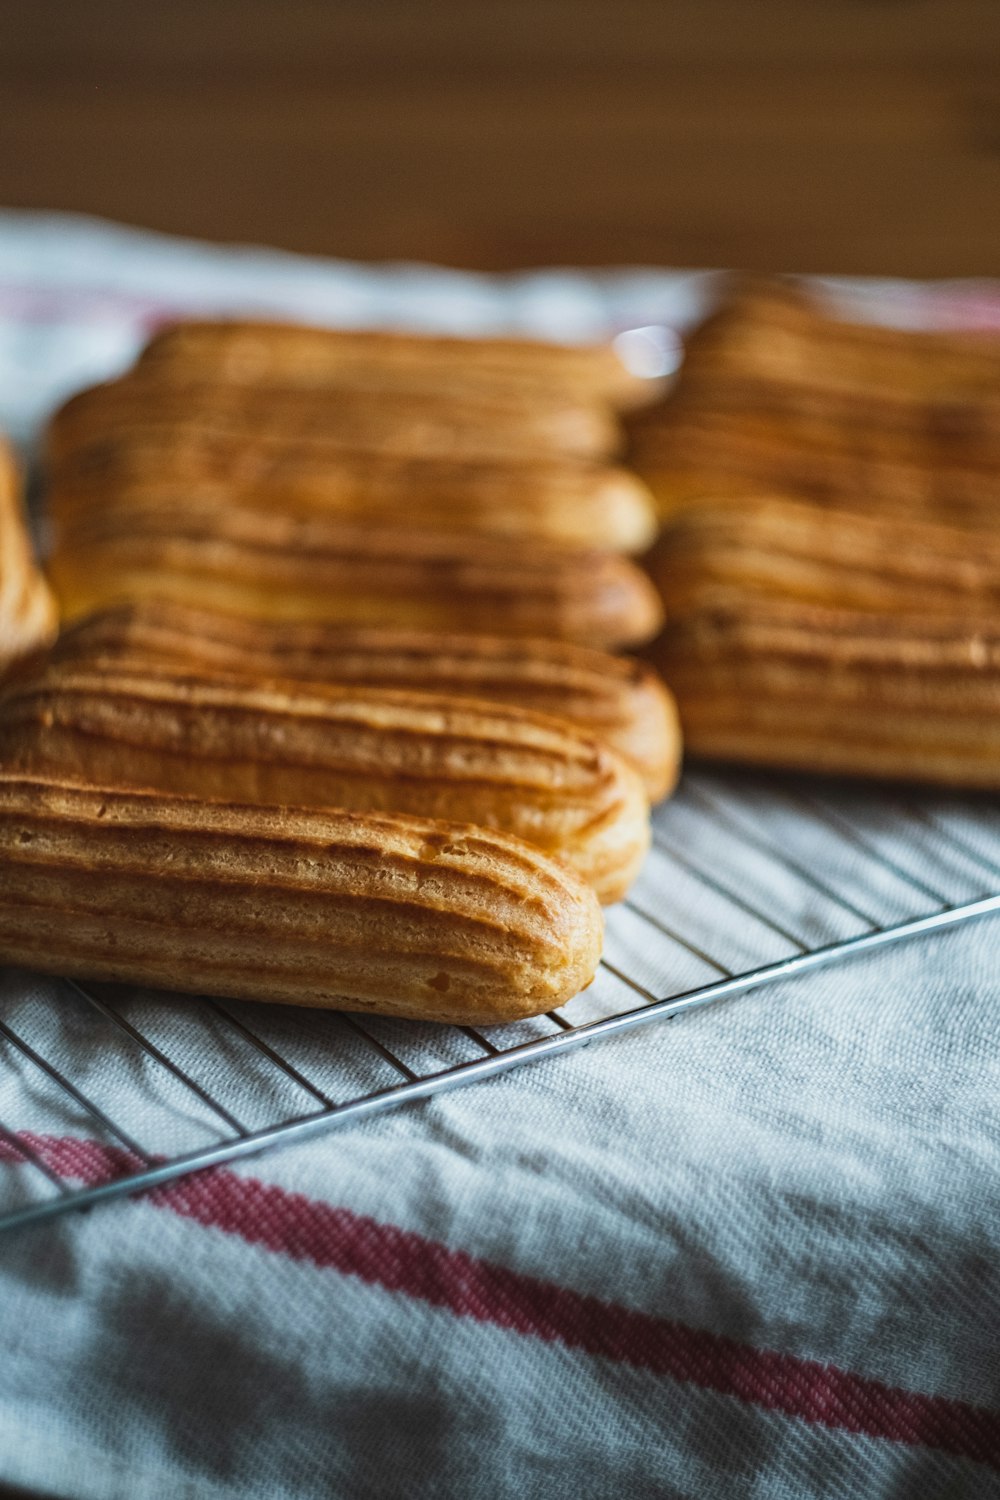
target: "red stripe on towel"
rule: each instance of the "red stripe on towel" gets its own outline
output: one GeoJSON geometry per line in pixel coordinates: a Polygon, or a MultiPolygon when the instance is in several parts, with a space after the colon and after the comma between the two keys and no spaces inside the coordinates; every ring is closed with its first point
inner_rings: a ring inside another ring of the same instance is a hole
{"type": "MultiPolygon", "coordinates": [[[[938,1450],[1000,1469],[1000,1413],[951,1399],[913,1392],[815,1361],[750,1345],[565,1288],[552,1282],[499,1266],[410,1231],[217,1167],[148,1191],[146,1202],[276,1253],[316,1265],[471,1319],[625,1364],[831,1429],[938,1450]]],[[[40,1136],[24,1132],[23,1138],[55,1172],[92,1185],[139,1166],[126,1152],[77,1138],[40,1136]]],[[[13,1149],[3,1145],[0,1158],[15,1161],[13,1149]]]]}

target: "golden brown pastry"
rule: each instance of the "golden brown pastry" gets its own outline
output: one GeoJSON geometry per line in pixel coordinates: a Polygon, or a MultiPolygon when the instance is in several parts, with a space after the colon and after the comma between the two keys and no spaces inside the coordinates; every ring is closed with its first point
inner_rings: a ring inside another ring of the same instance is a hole
{"type": "Polygon", "coordinates": [[[733,298],[691,338],[673,399],[634,421],[634,457],[670,519],[650,566],[667,605],[668,628],[653,653],[678,696],[686,741],[693,752],[775,766],[934,781],[969,787],[998,787],[998,644],[993,625],[1000,600],[1000,544],[995,527],[1000,486],[1000,340],[973,336],[913,333],[839,322],[812,300],[781,286],[733,298]]]}
{"type": "Polygon", "coordinates": [[[682,374],[669,400],[636,418],[631,432],[633,461],[655,491],[662,513],[711,495],[782,491],[845,507],[900,511],[975,525],[995,519],[1000,460],[1000,337],[972,334],[912,332],[850,323],[832,317],[821,302],[779,284],[732,298],[689,339],[682,374]]]}
{"type": "Polygon", "coordinates": [[[727,599],[721,590],[713,601],[674,617],[655,649],[655,658],[677,694],[686,744],[693,754],[764,766],[930,782],[968,788],[1000,790],[1000,636],[994,615],[977,621],[972,615],[868,613],[740,592],[727,599]]]}
{"type": "Polygon", "coordinates": [[[236,680],[205,679],[150,664],[135,672],[66,663],[9,683],[0,702],[0,764],[20,771],[81,778],[92,784],[145,788],[212,799],[304,807],[336,807],[361,812],[397,812],[474,823],[516,835],[569,862],[606,903],[619,899],[634,879],[649,844],[648,803],[639,775],[611,750],[563,721],[502,705],[421,693],[316,685],[308,689],[277,681],[258,688],[236,680]]]}
{"type": "Polygon", "coordinates": [[[779,596],[813,604],[871,612],[988,616],[1000,603],[1000,538],[991,533],[973,534],[958,528],[825,510],[799,501],[759,499],[743,504],[708,504],[679,513],[667,527],[650,560],[650,568],[671,619],[711,601],[719,588],[739,597],[779,596]]]}
{"type": "Polygon", "coordinates": [[[54,598],[36,564],[21,504],[17,471],[10,448],[0,437],[0,673],[17,658],[47,643],[56,634],[57,612],[54,598]]]}
{"type": "Polygon", "coordinates": [[[994,526],[998,512],[1000,464],[973,462],[969,454],[936,452],[907,440],[877,445],[865,442],[859,429],[836,423],[823,441],[805,431],[803,420],[748,411],[694,410],[678,407],[665,414],[661,426],[637,447],[633,458],[654,495],[659,513],[667,519],[684,506],[725,497],[751,497],[770,492],[797,496],[832,507],[977,528],[994,526]]]}
{"type": "Polygon", "coordinates": [[[757,764],[859,775],[875,775],[983,788],[1000,786],[1000,641],[992,624],[1000,594],[1000,541],[951,528],[824,511],[808,504],[773,500],[685,511],[669,525],[653,565],[668,604],[668,627],[652,653],[677,695],[686,744],[693,753],[757,764]]]}
{"type": "Polygon", "coordinates": [[[95,443],[152,437],[182,442],[192,437],[230,439],[248,451],[326,456],[348,453],[373,453],[385,458],[429,458],[465,461],[551,459],[562,455],[591,459],[607,457],[621,446],[621,434],[613,413],[601,407],[568,399],[559,394],[468,398],[462,402],[423,392],[377,393],[365,390],[326,391],[284,387],[210,383],[166,385],[133,375],[77,393],[54,416],[47,433],[50,464],[60,467],[95,443]]]}
{"type": "Polygon", "coordinates": [[[520,841],[478,828],[399,817],[261,808],[93,788],[0,773],[0,958],[76,978],[117,981],[252,1000],[357,1010],[446,1022],[490,1024],[529,1015],[563,1004],[590,982],[600,955],[603,922],[593,894],[569,869],[520,841]]]}
{"type": "Polygon", "coordinates": [[[656,537],[657,523],[650,493],[637,477],[622,469],[572,461],[491,464],[389,459],[348,453],[317,462],[298,452],[274,455],[233,442],[137,443],[124,439],[91,450],[53,472],[46,500],[52,515],[70,517],[99,507],[110,493],[120,504],[197,506],[210,513],[226,507],[273,512],[304,518],[318,517],[395,528],[417,525],[428,530],[533,539],[558,545],[628,552],[644,552],[656,537]]]}
{"type": "Polygon", "coordinates": [[[651,639],[663,619],[658,597],[645,574],[625,558],[518,541],[396,530],[230,510],[207,515],[196,507],[122,507],[109,500],[99,511],[61,522],[49,573],[67,619],[126,599],[155,597],[278,621],[381,626],[552,638],[605,648],[632,645],[651,639]]]}
{"type": "Polygon", "coordinates": [[[257,683],[276,677],[303,683],[337,683],[369,688],[409,689],[507,704],[567,720],[610,745],[640,772],[651,801],[657,801],[675,786],[679,767],[680,743],[676,709],[670,693],[651,668],[635,660],[556,641],[410,631],[388,628],[356,629],[296,624],[269,624],[153,601],[123,605],[84,619],[61,636],[49,660],[139,672],[149,663],[170,665],[205,675],[236,675],[257,683]]]}
{"type": "Polygon", "coordinates": [[[807,382],[756,379],[751,385],[745,376],[736,374],[705,374],[679,388],[672,408],[679,416],[709,413],[734,417],[751,417],[785,432],[812,448],[845,441],[867,456],[889,456],[911,452],[941,461],[995,463],[1000,439],[1000,395],[983,392],[974,399],[941,393],[936,399],[916,399],[908,390],[872,387],[868,390],[833,391],[807,382]]]}
{"type": "Polygon", "coordinates": [[[714,383],[730,375],[748,382],[769,382],[792,387],[804,393],[823,392],[832,398],[853,397],[859,405],[903,398],[913,403],[975,404],[996,402],[1000,388],[1000,336],[989,332],[913,330],[854,322],[839,316],[829,301],[792,283],[773,281],[738,290],[688,339],[684,365],[685,377],[714,383]]]}
{"type": "Polygon", "coordinates": [[[289,324],[245,321],[186,321],[167,328],[154,337],[140,359],[139,370],[161,381],[189,379],[193,370],[203,378],[229,382],[300,385],[307,387],[341,387],[354,383],[384,382],[387,388],[470,392],[563,390],[584,399],[625,407],[641,404],[655,396],[660,382],[638,377],[627,369],[610,344],[567,345],[522,338],[452,338],[366,330],[334,330],[289,324]]]}

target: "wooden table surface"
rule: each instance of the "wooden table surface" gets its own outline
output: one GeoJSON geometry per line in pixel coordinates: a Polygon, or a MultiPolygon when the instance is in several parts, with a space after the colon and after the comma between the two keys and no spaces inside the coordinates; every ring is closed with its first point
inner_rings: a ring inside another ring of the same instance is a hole
{"type": "Polygon", "coordinates": [[[0,205],[80,209],[169,231],[369,259],[417,258],[490,269],[549,263],[643,263],[937,276],[1000,273],[1000,0],[514,0],[476,5],[475,0],[85,0],[0,0],[0,205]]]}

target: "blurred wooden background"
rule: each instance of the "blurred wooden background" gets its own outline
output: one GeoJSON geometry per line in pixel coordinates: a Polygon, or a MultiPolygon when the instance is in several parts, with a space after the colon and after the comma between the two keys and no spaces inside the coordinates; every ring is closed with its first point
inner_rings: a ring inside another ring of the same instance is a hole
{"type": "Polygon", "coordinates": [[[1000,0],[510,0],[504,4],[446,0],[0,0],[0,204],[85,210],[152,227],[211,238],[250,240],[348,257],[426,259],[486,269],[549,263],[645,263],[928,275],[1000,273],[1000,0]]]}

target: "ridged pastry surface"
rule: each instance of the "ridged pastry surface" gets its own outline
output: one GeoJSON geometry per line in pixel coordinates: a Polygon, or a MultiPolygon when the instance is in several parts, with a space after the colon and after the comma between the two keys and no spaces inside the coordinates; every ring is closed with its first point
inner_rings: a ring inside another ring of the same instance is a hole
{"type": "Polygon", "coordinates": [[[953,450],[947,457],[912,442],[866,445],[846,423],[831,427],[825,440],[804,436],[802,419],[765,416],[752,411],[672,410],[665,416],[661,432],[635,451],[634,461],[652,491],[661,517],[670,518],[680,508],[726,497],[782,493],[835,507],[989,530],[995,521],[998,463],[974,462],[970,456],[953,450]]]}
{"type": "Polygon", "coordinates": [[[139,370],[161,381],[188,379],[193,369],[206,378],[242,383],[266,382],[335,387],[359,381],[426,390],[510,389],[531,393],[556,387],[622,407],[643,404],[655,395],[661,383],[632,375],[610,344],[569,345],[524,338],[453,338],[373,331],[335,330],[272,322],[191,320],[168,327],[153,338],[140,359],[139,370]]]}
{"type": "Polygon", "coordinates": [[[589,734],[606,741],[639,771],[651,801],[659,800],[676,784],[681,751],[676,708],[668,689],[650,667],[633,659],[556,641],[411,631],[381,627],[357,629],[295,624],[272,624],[152,601],[121,606],[81,620],[62,635],[50,659],[137,673],[153,662],[207,674],[235,675],[257,683],[276,677],[304,683],[337,683],[384,689],[409,689],[507,704],[570,721],[589,734]]]}
{"type": "Polygon", "coordinates": [[[876,408],[880,400],[906,399],[913,403],[966,403],[996,398],[1000,384],[1000,339],[994,331],[914,330],[854,321],[838,316],[827,301],[784,282],[760,283],[733,296],[690,338],[686,352],[686,372],[713,383],[730,376],[791,386],[803,392],[824,391],[830,398],[851,397],[876,408]]]}
{"type": "Polygon", "coordinates": [[[97,788],[0,772],[0,957],[43,971],[261,1001],[357,1010],[449,1022],[488,1024],[537,1013],[565,1002],[590,982],[600,955],[603,922],[593,894],[570,870],[517,840],[477,828],[398,817],[278,810],[97,788]]]}
{"type": "Polygon", "coordinates": [[[530,539],[571,547],[629,552],[643,552],[655,538],[657,523],[651,495],[638,477],[615,467],[571,461],[492,464],[391,459],[351,453],[314,459],[299,451],[275,455],[231,441],[133,442],[126,438],[97,446],[55,468],[47,496],[49,512],[68,519],[101,506],[112,493],[119,505],[197,507],[208,513],[228,508],[343,520],[399,529],[418,523],[425,529],[453,533],[530,539]]]}
{"type": "Polygon", "coordinates": [[[178,603],[274,620],[539,636],[605,648],[649,641],[663,621],[659,598],[645,573],[623,556],[481,537],[447,537],[417,529],[397,530],[223,509],[208,515],[197,507],[118,505],[110,500],[96,512],[61,522],[49,573],[67,619],[125,600],[158,597],[178,603]]]}
{"type": "Polygon", "coordinates": [[[959,528],[825,509],[790,500],[758,497],[745,503],[707,504],[680,512],[665,529],[649,565],[670,617],[696,606],[719,588],[751,595],[795,598],[807,603],[877,612],[960,614],[965,609],[981,616],[1000,605],[1000,538],[985,532],[971,542],[969,533],[959,528]]]}
{"type": "Polygon", "coordinates": [[[48,429],[48,454],[55,466],[84,451],[93,443],[149,434],[183,442],[188,435],[229,438],[248,451],[325,453],[368,452],[385,456],[443,458],[466,460],[549,458],[561,454],[584,458],[605,458],[621,447],[621,428],[609,410],[554,394],[547,397],[469,397],[462,401],[421,392],[321,391],[273,386],[228,385],[203,381],[184,385],[159,385],[131,375],[78,393],[53,418],[48,429]]]}
{"type": "Polygon", "coordinates": [[[840,507],[898,511],[919,518],[992,526],[1000,464],[1000,339],[996,335],[908,331],[847,322],[833,317],[821,302],[781,285],[734,297],[689,338],[680,379],[667,400],[635,418],[630,435],[633,462],[652,487],[663,514],[714,495],[784,491],[840,507]]]}
{"type": "Polygon", "coordinates": [[[677,693],[686,743],[693,754],[767,766],[901,779],[989,790],[1000,790],[1000,638],[993,615],[867,614],[784,599],[723,594],[671,622],[656,648],[656,658],[677,693]]]}
{"type": "Polygon", "coordinates": [[[686,744],[693,754],[778,767],[905,779],[984,789],[1000,788],[1000,644],[994,626],[1000,593],[1000,544],[990,535],[971,537],[960,529],[840,512],[787,501],[759,501],[682,512],[666,529],[653,569],[667,602],[668,626],[653,652],[678,698],[686,744]]]}
{"type": "Polygon", "coordinates": [[[0,703],[0,763],[12,769],[79,778],[98,785],[116,785],[267,805],[344,808],[364,812],[396,812],[474,823],[516,835],[569,862],[607,903],[619,899],[634,879],[648,846],[648,800],[638,774],[610,749],[564,722],[511,707],[431,694],[330,686],[310,688],[275,681],[261,688],[148,666],[134,672],[66,663],[9,683],[0,703]]]}

